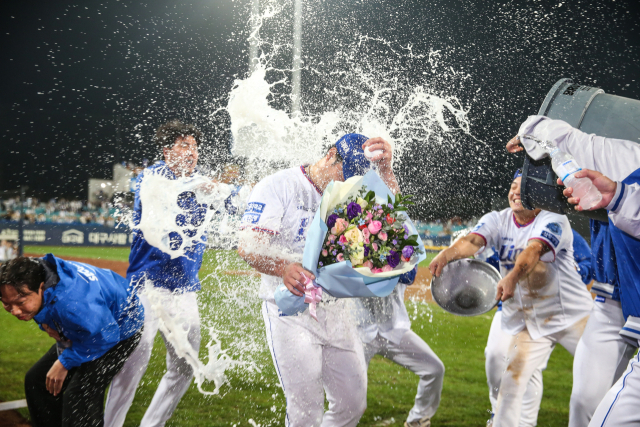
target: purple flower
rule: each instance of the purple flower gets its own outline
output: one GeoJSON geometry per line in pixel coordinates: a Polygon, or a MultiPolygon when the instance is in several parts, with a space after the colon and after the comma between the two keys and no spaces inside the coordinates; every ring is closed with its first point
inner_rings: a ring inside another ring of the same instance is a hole
{"type": "Polygon", "coordinates": [[[332,255],[334,255],[334,257],[337,253],[337,252],[335,249],[333,252],[332,250],[332,255]]]}
{"type": "Polygon", "coordinates": [[[414,252],[414,250],[413,246],[409,245],[407,245],[402,249],[402,253],[403,257],[407,259],[411,258],[414,252]]]}
{"type": "Polygon", "coordinates": [[[347,215],[349,219],[350,220],[351,220],[357,216],[362,212],[362,209],[360,205],[354,202],[351,202],[347,207],[347,215]]]}
{"type": "Polygon", "coordinates": [[[392,243],[394,246],[397,245],[397,241],[395,238],[392,242],[392,243]]]}
{"type": "Polygon", "coordinates": [[[333,228],[334,224],[335,226],[336,220],[340,217],[336,214],[331,214],[327,219],[326,223],[329,229],[333,228]]]}
{"type": "Polygon", "coordinates": [[[321,262],[319,262],[319,266],[322,267],[323,265],[323,263],[321,262]]]}
{"type": "Polygon", "coordinates": [[[390,203],[388,204],[387,205],[389,209],[393,209],[394,205],[393,207],[393,204],[390,203]]]}
{"type": "Polygon", "coordinates": [[[367,257],[369,254],[369,248],[366,244],[364,247],[364,257],[367,257]]]}
{"type": "Polygon", "coordinates": [[[400,263],[400,255],[398,252],[391,250],[387,256],[386,258],[388,265],[394,268],[400,263]]]}
{"type": "Polygon", "coordinates": [[[404,239],[408,239],[409,235],[410,234],[405,234],[404,237],[404,239]]]}

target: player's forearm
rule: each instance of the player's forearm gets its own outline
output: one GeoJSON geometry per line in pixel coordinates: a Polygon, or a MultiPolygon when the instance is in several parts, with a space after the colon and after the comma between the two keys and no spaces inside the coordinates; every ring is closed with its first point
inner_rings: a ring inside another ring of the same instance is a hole
{"type": "Polygon", "coordinates": [[[478,236],[474,235],[470,235],[462,238],[455,242],[452,246],[448,248],[444,251],[447,261],[450,262],[458,259],[467,258],[472,256],[478,252],[483,245],[483,240],[478,236]],[[477,242],[479,238],[480,242],[477,242]]]}
{"type": "Polygon", "coordinates": [[[516,262],[512,271],[504,278],[513,283],[517,283],[521,280],[529,275],[533,270],[540,258],[540,254],[536,247],[528,247],[516,258],[516,262]]]}
{"type": "Polygon", "coordinates": [[[245,252],[243,248],[239,246],[238,251],[239,256],[249,264],[249,265],[260,273],[273,276],[282,277],[284,274],[285,269],[291,262],[283,259],[267,257],[268,256],[245,252]]]}

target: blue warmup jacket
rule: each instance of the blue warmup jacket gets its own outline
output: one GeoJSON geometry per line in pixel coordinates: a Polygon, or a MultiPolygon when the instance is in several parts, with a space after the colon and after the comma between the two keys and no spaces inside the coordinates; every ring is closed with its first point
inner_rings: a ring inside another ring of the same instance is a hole
{"type": "Polygon", "coordinates": [[[143,326],[144,312],[131,283],[112,271],[98,268],[82,263],[61,260],[48,253],[42,260],[47,274],[45,285],[43,308],[33,319],[40,325],[45,324],[57,331],[66,340],[71,341],[71,346],[63,350],[58,359],[67,370],[87,362],[92,361],[102,356],[119,342],[131,337],[143,326]]]}
{"type": "MultiPolygon", "coordinates": [[[[585,133],[560,120],[554,120],[541,116],[530,116],[520,128],[519,135],[532,135],[540,139],[554,141],[559,149],[572,155],[581,167],[598,171],[613,180],[628,186],[637,186],[640,182],[640,144],[634,142],[591,135],[585,133]]],[[[605,289],[605,295],[615,298],[617,289],[625,318],[629,321],[629,316],[636,318],[637,325],[630,335],[640,339],[640,303],[640,241],[614,225],[612,218],[621,208],[621,200],[626,193],[622,191],[612,202],[610,206],[608,223],[592,221],[592,262],[594,270],[594,277],[597,281],[612,285],[605,289]]],[[[638,205],[624,208],[638,211],[638,205]]],[[[624,189],[624,185],[618,184],[618,189],[624,189]]],[[[592,291],[599,293],[595,286],[592,291]]],[[[627,202],[635,202],[628,198],[627,202]]]]}
{"type": "Polygon", "coordinates": [[[593,272],[592,265],[592,256],[591,249],[585,239],[578,233],[572,229],[573,235],[573,243],[574,259],[578,267],[578,271],[581,276],[582,281],[587,285],[592,281],[592,276],[593,272]]]}
{"type": "MultiPolygon", "coordinates": [[[[175,175],[166,165],[164,161],[159,161],[147,168],[137,177],[135,185],[135,196],[133,216],[133,238],[129,260],[129,267],[127,271],[127,278],[137,284],[144,277],[152,281],[158,287],[180,292],[197,291],[201,289],[198,273],[202,263],[203,254],[205,249],[205,242],[202,242],[187,250],[189,257],[183,256],[173,259],[167,254],[149,244],[145,239],[142,231],[136,228],[140,223],[143,207],[140,201],[140,184],[147,173],[159,173],[171,180],[178,179],[175,175]]],[[[191,214],[195,215],[198,208],[197,199],[187,205],[193,207],[191,214]]],[[[194,174],[200,173],[197,168],[194,174]]]]}

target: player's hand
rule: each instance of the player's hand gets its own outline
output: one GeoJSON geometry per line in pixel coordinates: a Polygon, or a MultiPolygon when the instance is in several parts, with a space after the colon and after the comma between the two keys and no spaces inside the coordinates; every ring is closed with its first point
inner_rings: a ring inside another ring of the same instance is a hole
{"type": "Polygon", "coordinates": [[[291,263],[286,266],[282,277],[285,285],[290,292],[298,296],[303,296],[305,289],[305,276],[311,280],[315,280],[315,276],[309,271],[303,268],[300,263],[291,263]]]}
{"type": "Polygon", "coordinates": [[[523,151],[524,148],[522,147],[521,142],[519,136],[516,135],[516,136],[509,141],[506,146],[507,151],[510,153],[517,153],[523,151]]]}
{"type": "Polygon", "coordinates": [[[58,332],[55,330],[51,328],[46,324],[42,324],[42,326],[44,330],[49,336],[57,341],[61,341],[61,338],[58,332]]]}
{"type": "Polygon", "coordinates": [[[46,388],[49,392],[55,396],[59,394],[62,388],[65,379],[69,371],[62,365],[62,363],[57,359],[48,372],[46,376],[46,388]]]}
{"type": "Polygon", "coordinates": [[[516,284],[506,276],[500,280],[497,286],[497,291],[496,300],[500,300],[504,302],[505,301],[513,297],[515,290],[516,284]]]}
{"type": "Polygon", "coordinates": [[[391,144],[382,138],[380,137],[375,137],[367,140],[362,146],[363,150],[368,147],[370,152],[374,152],[381,149],[382,153],[377,154],[368,159],[377,165],[379,169],[383,170],[391,169],[392,165],[392,160],[393,150],[391,144]]]}
{"type": "Polygon", "coordinates": [[[446,249],[438,254],[431,262],[428,267],[433,277],[439,277],[443,269],[448,263],[448,259],[446,255],[446,249]]]}
{"type": "MultiPolygon", "coordinates": [[[[617,183],[613,181],[599,172],[587,169],[583,169],[575,174],[576,179],[585,177],[591,180],[593,185],[599,190],[602,195],[602,200],[596,205],[588,210],[593,210],[603,208],[609,205],[615,194],[617,187],[617,183]]],[[[573,193],[573,187],[568,187],[562,192],[568,199],[568,203],[576,205],[574,210],[583,211],[582,207],[578,205],[580,202],[580,197],[572,197],[573,193]]],[[[560,178],[556,181],[560,185],[564,185],[560,178]]]]}

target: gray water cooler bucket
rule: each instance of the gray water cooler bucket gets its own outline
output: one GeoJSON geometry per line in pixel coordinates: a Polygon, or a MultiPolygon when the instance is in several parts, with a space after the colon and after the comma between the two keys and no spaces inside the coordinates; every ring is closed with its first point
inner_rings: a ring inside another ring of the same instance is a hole
{"type": "MultiPolygon", "coordinates": [[[[575,84],[571,79],[564,78],[558,81],[548,93],[538,113],[553,119],[562,120],[587,133],[605,137],[629,140],[640,144],[640,101],[607,94],[602,89],[575,84]]],[[[525,156],[521,188],[523,206],[528,209],[539,208],[561,214],[576,213],[574,206],[569,204],[562,193],[565,188],[556,184],[557,177],[553,171],[548,157],[535,162],[529,156],[525,156]]],[[[582,211],[580,215],[607,222],[607,212],[603,209],[595,211],[582,211]]]]}

